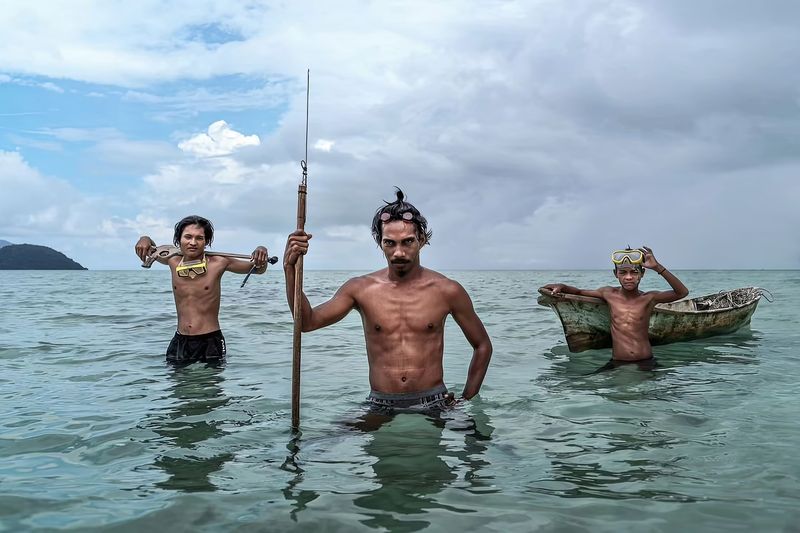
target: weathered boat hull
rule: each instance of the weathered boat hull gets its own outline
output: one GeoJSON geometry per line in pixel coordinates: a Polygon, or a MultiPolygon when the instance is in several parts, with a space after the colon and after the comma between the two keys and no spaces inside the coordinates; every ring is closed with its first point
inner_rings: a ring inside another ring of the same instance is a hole
{"type": "MultiPolygon", "coordinates": [[[[762,288],[748,287],[676,302],[656,305],[650,319],[649,332],[651,344],[658,345],[691,340],[731,333],[749,324],[762,294],[762,288]]],[[[552,308],[561,321],[570,352],[580,352],[590,349],[611,348],[610,319],[608,307],[602,299],[568,294],[553,296],[549,290],[541,288],[538,304],[552,308]]]]}

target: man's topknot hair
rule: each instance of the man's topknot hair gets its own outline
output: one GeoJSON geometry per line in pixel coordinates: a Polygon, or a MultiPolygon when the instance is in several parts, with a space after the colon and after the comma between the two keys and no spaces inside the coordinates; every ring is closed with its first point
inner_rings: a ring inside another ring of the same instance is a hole
{"type": "Polygon", "coordinates": [[[385,222],[397,220],[403,220],[403,213],[411,213],[412,217],[410,221],[416,226],[418,239],[424,239],[425,243],[429,243],[432,237],[432,231],[427,228],[427,221],[413,205],[405,200],[405,196],[400,188],[396,187],[396,199],[393,203],[384,201],[386,205],[379,208],[374,215],[372,225],[372,235],[379,247],[382,239],[383,222],[380,217],[385,213],[389,213],[389,220],[385,222]]]}

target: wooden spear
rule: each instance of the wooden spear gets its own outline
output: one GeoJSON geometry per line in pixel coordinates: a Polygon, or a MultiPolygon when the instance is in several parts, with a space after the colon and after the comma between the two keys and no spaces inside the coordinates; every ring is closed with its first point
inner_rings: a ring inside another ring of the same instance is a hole
{"type": "MultiPolygon", "coordinates": [[[[300,255],[295,266],[295,278],[293,310],[294,321],[293,344],[292,391],[292,429],[297,432],[300,422],[300,393],[301,359],[302,311],[303,281],[303,255],[300,255]]],[[[307,105],[305,139],[305,159],[301,160],[302,178],[298,188],[297,221],[297,230],[304,231],[306,219],[307,173],[308,149],[308,126],[310,82],[310,68],[307,72],[307,105]]]]}

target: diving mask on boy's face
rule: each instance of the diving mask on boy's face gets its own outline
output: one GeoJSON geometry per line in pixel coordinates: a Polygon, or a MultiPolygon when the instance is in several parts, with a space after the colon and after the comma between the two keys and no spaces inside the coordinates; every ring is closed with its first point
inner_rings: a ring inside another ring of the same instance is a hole
{"type": "Polygon", "coordinates": [[[639,265],[644,263],[644,254],[641,250],[635,249],[622,250],[614,251],[611,256],[612,262],[616,265],[628,264],[633,265],[639,265]]]}
{"type": "Polygon", "coordinates": [[[199,275],[205,274],[207,270],[207,262],[205,257],[201,260],[184,264],[183,261],[175,268],[178,277],[186,277],[193,279],[199,275]]]}

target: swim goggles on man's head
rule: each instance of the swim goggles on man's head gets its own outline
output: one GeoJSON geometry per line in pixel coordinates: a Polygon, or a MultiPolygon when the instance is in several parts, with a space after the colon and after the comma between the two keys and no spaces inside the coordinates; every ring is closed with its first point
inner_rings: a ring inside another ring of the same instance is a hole
{"type": "Polygon", "coordinates": [[[387,222],[393,219],[398,220],[411,221],[414,219],[414,215],[409,211],[403,213],[398,217],[393,217],[392,213],[386,212],[381,213],[380,218],[381,222],[387,222]]]}
{"type": "Polygon", "coordinates": [[[176,274],[180,277],[188,277],[192,279],[207,272],[207,262],[204,256],[202,260],[184,265],[183,260],[176,268],[176,274]]]}
{"type": "Polygon", "coordinates": [[[622,250],[614,251],[611,256],[612,262],[616,265],[627,263],[634,265],[641,264],[644,262],[644,254],[641,250],[635,249],[622,250]]]}

